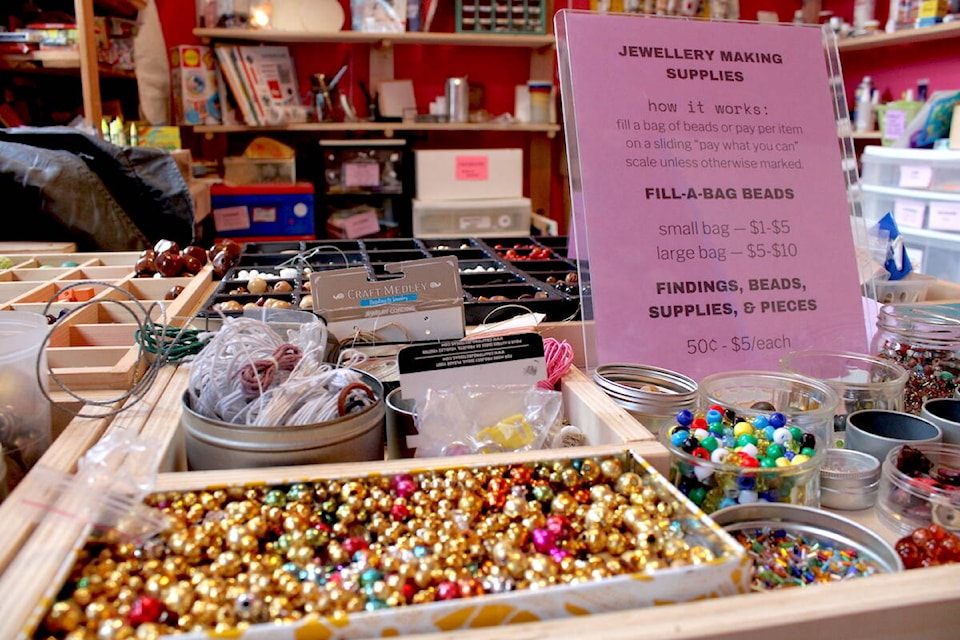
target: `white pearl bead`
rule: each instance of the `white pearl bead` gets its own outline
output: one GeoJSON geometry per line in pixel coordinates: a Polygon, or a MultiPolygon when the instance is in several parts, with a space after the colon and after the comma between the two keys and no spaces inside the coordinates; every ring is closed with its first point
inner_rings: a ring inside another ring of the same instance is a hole
{"type": "Polygon", "coordinates": [[[778,444],[782,445],[788,442],[793,440],[793,436],[791,432],[785,427],[780,427],[775,430],[773,436],[774,441],[778,444]]]}

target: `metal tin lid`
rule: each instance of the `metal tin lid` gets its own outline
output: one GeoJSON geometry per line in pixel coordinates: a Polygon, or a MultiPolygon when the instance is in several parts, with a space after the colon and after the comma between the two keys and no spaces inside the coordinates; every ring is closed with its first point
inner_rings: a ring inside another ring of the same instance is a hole
{"type": "Polygon", "coordinates": [[[661,368],[650,366],[626,364],[608,364],[597,367],[594,373],[594,381],[610,395],[640,403],[651,403],[656,405],[681,403],[695,400],[698,388],[697,384],[692,378],[676,372],[661,368]]]}
{"type": "Polygon", "coordinates": [[[866,487],[878,481],[880,477],[880,465],[878,460],[873,456],[856,450],[831,448],[827,450],[825,459],[821,468],[821,480],[823,485],[834,489],[843,488],[866,487]]]}

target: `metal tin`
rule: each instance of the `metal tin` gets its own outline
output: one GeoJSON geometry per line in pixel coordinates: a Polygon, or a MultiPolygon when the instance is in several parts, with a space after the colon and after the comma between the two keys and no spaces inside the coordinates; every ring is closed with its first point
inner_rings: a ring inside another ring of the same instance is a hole
{"type": "Polygon", "coordinates": [[[7,475],[7,468],[2,447],[0,447],[0,503],[8,496],[7,475]]]}
{"type": "Polygon", "coordinates": [[[626,410],[654,434],[675,424],[677,412],[686,409],[691,411],[696,408],[698,385],[692,378],[670,370],[651,366],[616,363],[597,367],[593,377],[597,385],[620,406],[626,410]]]}
{"type": "Polygon", "coordinates": [[[857,510],[871,508],[876,502],[879,490],[880,474],[879,461],[871,455],[858,451],[846,449],[828,449],[820,474],[820,502],[823,507],[842,510],[857,510]]]}
{"type": "Polygon", "coordinates": [[[814,508],[784,503],[755,503],[729,507],[715,512],[710,517],[729,533],[765,526],[781,528],[816,537],[823,540],[855,549],[861,554],[874,560],[883,571],[890,573],[902,571],[904,567],[899,556],[891,545],[881,536],[869,529],[845,517],[814,508]]]}
{"type": "Polygon", "coordinates": [[[467,122],[469,111],[469,85],[466,77],[451,77],[446,80],[446,96],[449,122],[467,122]]]}
{"type": "Polygon", "coordinates": [[[194,411],[190,405],[189,391],[183,393],[182,421],[189,469],[194,470],[229,469],[326,463],[382,460],[384,456],[384,432],[385,410],[383,386],[377,378],[359,370],[361,380],[373,390],[377,401],[363,410],[334,420],[310,425],[257,427],[236,425],[209,418],[194,411]]]}

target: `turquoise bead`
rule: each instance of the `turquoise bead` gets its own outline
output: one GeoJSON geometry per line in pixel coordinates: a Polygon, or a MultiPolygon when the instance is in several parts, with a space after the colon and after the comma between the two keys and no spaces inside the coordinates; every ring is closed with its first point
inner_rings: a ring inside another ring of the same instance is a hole
{"type": "Polygon", "coordinates": [[[383,579],[383,573],[376,569],[371,568],[366,570],[362,573],[360,577],[360,581],[362,585],[368,585],[383,579]]]}
{"type": "Polygon", "coordinates": [[[689,434],[688,430],[682,429],[678,429],[670,435],[671,444],[672,444],[676,447],[680,447],[687,441],[689,434]]]}
{"type": "Polygon", "coordinates": [[[753,418],[751,422],[755,428],[759,429],[763,429],[769,425],[769,421],[767,417],[762,415],[758,415],[753,418]]]}

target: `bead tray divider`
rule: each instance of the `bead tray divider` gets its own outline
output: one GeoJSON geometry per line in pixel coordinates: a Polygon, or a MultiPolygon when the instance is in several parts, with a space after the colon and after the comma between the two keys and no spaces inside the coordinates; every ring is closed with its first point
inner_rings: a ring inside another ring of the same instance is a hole
{"type": "MultiPolygon", "coordinates": [[[[302,241],[282,241],[245,244],[239,264],[228,272],[198,314],[216,322],[221,316],[215,305],[232,299],[242,305],[262,296],[251,294],[230,294],[231,290],[244,282],[239,277],[240,270],[254,270],[276,273],[280,265],[300,253],[331,246],[339,248],[347,257],[346,267],[366,267],[369,278],[389,279],[384,266],[389,263],[447,255],[456,256],[460,265],[466,325],[482,324],[489,316],[491,321],[506,319],[492,313],[505,304],[519,304],[534,312],[545,313],[547,322],[576,319],[579,315],[579,296],[559,290],[545,281],[546,277],[576,273],[577,264],[566,257],[566,237],[514,237],[498,239],[464,237],[448,239],[418,239],[414,238],[302,241]],[[507,260],[494,248],[498,243],[510,247],[520,244],[551,250],[550,260],[507,260]],[[496,271],[466,272],[465,268],[492,267],[496,271]],[[488,300],[494,295],[505,297],[501,300],[488,300]],[[532,299],[537,293],[545,298],[532,299]]],[[[314,271],[342,268],[345,262],[337,250],[325,249],[306,260],[314,271]]],[[[298,276],[291,282],[293,289],[290,293],[267,293],[265,297],[283,299],[296,308],[305,294],[302,269],[298,269],[298,276]]],[[[227,311],[224,315],[239,316],[243,311],[227,311]]]]}
{"type": "MultiPolygon", "coordinates": [[[[144,320],[134,302],[121,292],[99,283],[107,283],[127,292],[146,309],[156,301],[163,301],[168,325],[183,326],[185,318],[209,292],[212,270],[208,264],[195,276],[167,278],[136,278],[134,268],[140,252],[105,252],[97,253],[40,254],[33,256],[14,256],[20,261],[0,273],[0,309],[37,313],[43,313],[49,301],[65,286],[90,280],[95,295],[90,302],[52,302],[47,312],[55,316],[63,310],[72,311],[49,337],[46,352],[49,366],[63,385],[74,391],[88,390],[127,389],[145,372],[146,364],[135,341],[136,320],[144,320]],[[183,291],[173,300],[164,300],[165,293],[175,286],[183,286],[183,291]],[[77,266],[63,267],[65,263],[77,263],[77,266]]],[[[51,379],[50,390],[54,395],[61,390],[51,379]]],[[[162,321],[155,310],[153,320],[162,321]]]]}
{"type": "MultiPolygon", "coordinates": [[[[10,596],[0,599],[0,638],[22,637],[35,619],[59,573],[68,569],[87,532],[82,523],[51,513],[39,513],[23,503],[42,492],[43,486],[35,475],[28,474],[0,506],[0,592],[10,596]]],[[[182,395],[188,384],[190,371],[188,365],[170,365],[163,367],[142,402],[126,401],[127,410],[111,418],[74,418],[39,460],[38,466],[71,473],[82,454],[101,438],[117,430],[129,432],[157,445],[161,451],[157,489],[176,486],[185,479],[200,478],[206,483],[214,482],[212,474],[238,475],[249,481],[263,473],[275,473],[285,477],[301,476],[307,466],[249,470],[187,472],[184,438],[181,427],[182,395]]],[[[661,472],[669,466],[667,453],[651,434],[627,412],[616,404],[580,370],[573,366],[562,379],[563,414],[569,422],[580,427],[593,447],[578,448],[574,451],[622,449],[625,443],[661,472]]],[[[428,468],[432,459],[401,459],[372,463],[347,463],[311,466],[325,474],[380,473],[403,468],[428,468]]],[[[558,456],[556,449],[505,455],[526,459],[530,456],[558,456]]]]}

